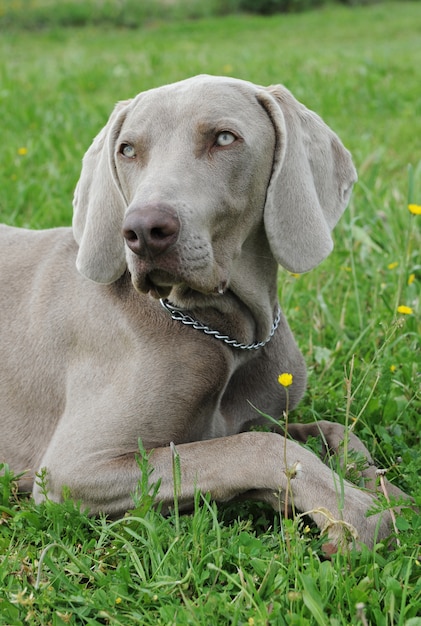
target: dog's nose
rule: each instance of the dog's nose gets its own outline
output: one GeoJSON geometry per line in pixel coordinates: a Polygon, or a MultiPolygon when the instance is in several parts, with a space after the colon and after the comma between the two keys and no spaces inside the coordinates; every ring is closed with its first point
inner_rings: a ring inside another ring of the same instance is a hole
{"type": "Polygon", "coordinates": [[[173,208],[168,205],[162,204],[153,204],[130,210],[126,216],[123,226],[123,235],[129,248],[136,254],[140,256],[150,255],[156,256],[164,252],[177,241],[180,230],[180,222],[173,208]]]}

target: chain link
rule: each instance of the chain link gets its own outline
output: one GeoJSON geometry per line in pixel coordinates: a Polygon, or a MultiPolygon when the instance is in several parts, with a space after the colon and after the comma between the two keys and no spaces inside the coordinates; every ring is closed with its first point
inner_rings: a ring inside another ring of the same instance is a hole
{"type": "Polygon", "coordinates": [[[247,344],[240,343],[226,335],[221,334],[219,331],[212,329],[196,320],[187,313],[173,305],[166,299],[161,298],[160,302],[163,308],[168,312],[169,312],[173,320],[178,321],[193,328],[224,342],[231,347],[243,350],[255,350],[263,347],[271,340],[279,325],[281,317],[281,311],[279,306],[270,332],[268,336],[264,341],[247,344]]]}

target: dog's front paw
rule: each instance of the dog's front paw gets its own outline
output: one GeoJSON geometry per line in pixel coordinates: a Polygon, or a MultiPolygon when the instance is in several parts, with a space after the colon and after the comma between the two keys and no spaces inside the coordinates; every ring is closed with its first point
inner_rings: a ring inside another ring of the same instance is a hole
{"type": "Polygon", "coordinates": [[[321,532],[327,537],[323,547],[326,554],[332,554],[339,549],[349,549],[353,547],[359,548],[362,543],[372,548],[374,544],[389,537],[392,530],[392,517],[389,509],[373,514],[369,511],[375,507],[376,498],[367,492],[363,492],[355,489],[356,494],[348,495],[346,505],[338,515],[333,515],[329,510],[322,507],[317,511],[320,525],[320,516],[325,520],[321,532]]]}

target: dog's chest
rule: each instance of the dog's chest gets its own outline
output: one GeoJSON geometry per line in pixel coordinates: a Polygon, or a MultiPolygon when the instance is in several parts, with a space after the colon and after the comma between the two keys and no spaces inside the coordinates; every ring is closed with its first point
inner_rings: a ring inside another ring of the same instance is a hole
{"type": "Polygon", "coordinates": [[[212,338],[202,337],[197,338],[194,330],[188,329],[187,335],[193,334],[194,339],[180,342],[174,341],[174,337],[165,341],[163,335],[154,341],[149,341],[143,345],[139,345],[134,357],[124,364],[124,374],[119,393],[121,400],[120,406],[121,422],[128,427],[123,430],[142,439],[144,446],[149,448],[165,445],[172,441],[180,443],[211,438],[227,434],[228,427],[220,412],[221,399],[228,385],[235,367],[235,362],[228,348],[219,346],[212,338]]]}

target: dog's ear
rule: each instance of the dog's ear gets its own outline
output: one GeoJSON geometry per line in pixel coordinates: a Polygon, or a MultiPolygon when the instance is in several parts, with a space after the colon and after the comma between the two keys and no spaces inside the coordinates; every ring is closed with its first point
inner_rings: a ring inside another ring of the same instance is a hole
{"type": "Polygon", "coordinates": [[[73,233],[79,248],[76,263],[78,271],[87,278],[98,283],[112,283],[122,275],[126,267],[124,241],[122,233],[122,226],[126,204],[115,170],[114,155],[115,143],[128,110],[129,100],[117,104],[106,125],[97,136],[84,156],[80,178],[76,187],[73,203],[73,233]]]}
{"type": "Polygon", "coordinates": [[[259,91],[257,98],[268,114],[274,126],[276,137],[276,144],[272,175],[268,188],[264,217],[267,236],[275,259],[287,270],[298,273],[307,271],[318,265],[331,251],[333,247],[331,232],[347,205],[350,198],[352,187],[357,178],[350,154],[344,147],[335,133],[314,113],[297,101],[287,89],[280,85],[259,91]]]}

